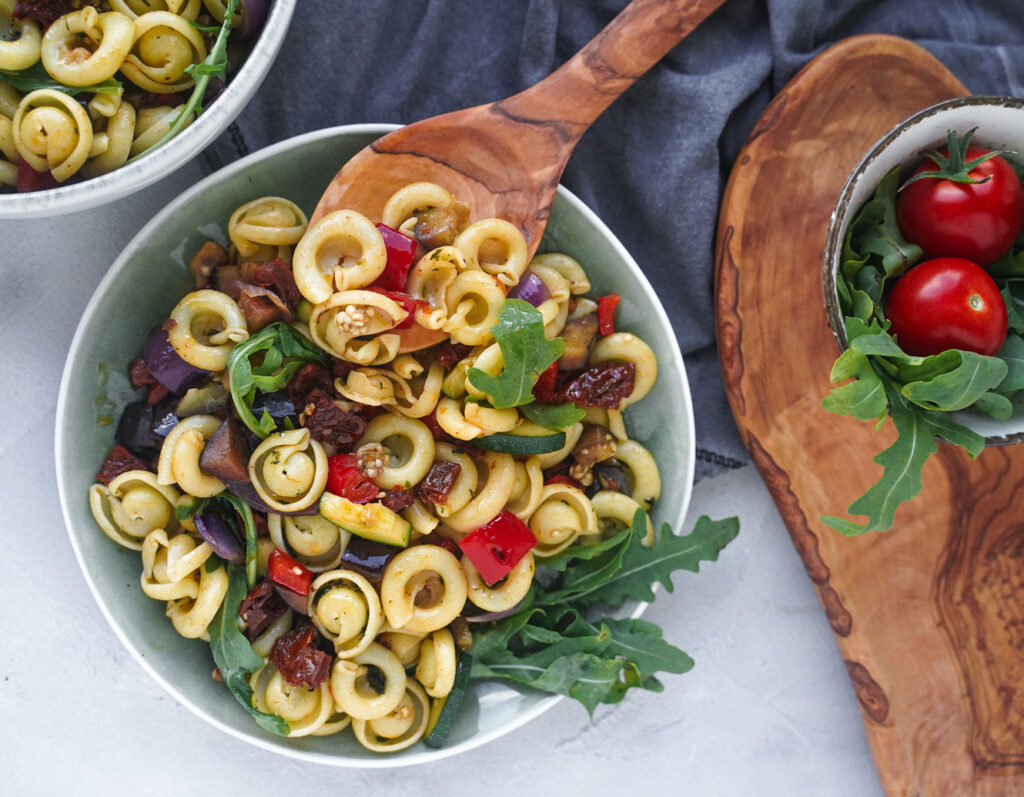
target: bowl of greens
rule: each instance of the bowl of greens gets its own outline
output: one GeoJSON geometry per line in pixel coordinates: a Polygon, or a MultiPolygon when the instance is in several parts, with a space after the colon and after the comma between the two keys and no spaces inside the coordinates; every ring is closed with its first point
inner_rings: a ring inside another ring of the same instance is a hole
{"type": "Polygon", "coordinates": [[[899,436],[876,460],[884,469],[879,481],[849,507],[849,514],[866,516],[866,523],[830,516],[825,522],[847,535],[891,528],[896,508],[921,490],[921,468],[940,441],[961,447],[974,458],[987,446],[1016,443],[1024,439],[1024,268],[1022,162],[1024,102],[1012,97],[955,98],[920,111],[892,129],[864,156],[845,185],[831,219],[823,261],[825,310],[840,353],[830,376],[834,390],[821,402],[826,410],[880,425],[890,416],[899,436]]]}
{"type": "MultiPolygon", "coordinates": [[[[248,590],[246,567],[228,568],[232,608],[227,597],[206,632],[210,640],[184,638],[165,616],[165,604],[144,594],[138,587],[160,569],[140,564],[141,537],[129,542],[136,550],[114,544],[117,529],[99,527],[88,496],[110,497],[96,484],[98,469],[123,431],[117,417],[127,405],[146,410],[146,397],[138,398],[127,368],[140,357],[154,359],[143,346],[196,283],[188,265],[208,240],[231,246],[225,231],[234,210],[263,196],[286,197],[301,213],[310,214],[331,176],[349,158],[392,126],[363,124],[318,131],[266,148],[214,174],[174,201],[137,235],[103,278],[85,312],[69,352],[57,412],[56,447],[58,485],[70,538],[87,582],[112,629],[143,668],[183,705],[224,731],[259,747],[313,762],[352,767],[385,767],[420,763],[465,751],[502,735],[546,711],[562,696],[572,696],[588,708],[626,698],[633,687],[660,690],[656,671],[685,672],[693,662],[653,625],[637,619],[659,583],[671,588],[672,572],[712,560],[737,531],[735,520],[718,523],[703,518],[688,535],[681,536],[693,479],[695,451],[692,407],[682,358],[668,317],[643,273],[605,225],[571,193],[560,187],[540,251],[564,253],[583,266],[595,296],[616,295],[619,303],[604,318],[618,330],[643,338],[657,360],[657,379],[639,407],[626,407],[622,415],[628,436],[649,451],[666,485],[648,513],[660,535],[655,546],[646,546],[644,524],[635,518],[621,533],[557,555],[530,600],[499,616],[476,615],[467,688],[438,748],[421,741],[385,756],[364,747],[350,733],[302,735],[270,711],[257,709],[253,696],[264,662],[237,629],[250,621],[235,617],[238,599],[248,590]],[[216,665],[222,679],[210,677],[216,665]]],[[[323,357],[295,326],[270,326],[292,342],[272,357],[286,368],[298,349],[323,357]]],[[[525,313],[544,291],[534,279],[510,304],[525,313]]],[[[250,361],[245,372],[265,380],[272,347],[250,361]]],[[[212,556],[196,581],[225,565],[212,556]]],[[[575,479],[571,472],[543,489],[557,491],[575,479]]],[[[248,543],[249,525],[244,540],[227,541],[239,556],[248,543]]],[[[207,537],[183,531],[193,548],[207,537]]],[[[224,378],[235,388],[234,369],[224,378]]],[[[231,415],[230,402],[216,412],[231,415]]],[[[171,395],[175,413],[185,412],[171,395]]],[[[242,523],[231,519],[237,536],[242,523]]],[[[155,471],[141,481],[160,478],[155,471]]]]}
{"type": "Polygon", "coordinates": [[[236,118],[266,76],[284,40],[296,0],[108,0],[87,4],[0,0],[0,218],[29,218],[81,210],[121,198],[167,175],[199,153],[236,118]]]}

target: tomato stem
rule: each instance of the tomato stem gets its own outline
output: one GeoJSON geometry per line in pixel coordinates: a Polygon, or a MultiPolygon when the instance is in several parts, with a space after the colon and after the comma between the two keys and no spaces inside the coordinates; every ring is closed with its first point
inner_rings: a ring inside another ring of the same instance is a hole
{"type": "Polygon", "coordinates": [[[991,179],[991,175],[978,179],[970,177],[970,172],[986,161],[1007,152],[999,150],[990,152],[971,161],[965,161],[965,156],[971,139],[978,127],[968,130],[959,140],[955,130],[951,129],[947,131],[948,158],[936,150],[929,150],[925,153],[939,168],[933,171],[924,171],[915,175],[900,187],[900,192],[916,181],[924,178],[945,179],[959,183],[978,184],[986,182],[991,179]]]}

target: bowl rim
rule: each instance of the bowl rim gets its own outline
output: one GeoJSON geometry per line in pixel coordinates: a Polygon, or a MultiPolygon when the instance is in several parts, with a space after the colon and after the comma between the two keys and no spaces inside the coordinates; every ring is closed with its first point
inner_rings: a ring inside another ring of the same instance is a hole
{"type": "MultiPolygon", "coordinates": [[[[871,164],[881,157],[890,144],[907,131],[927,120],[946,111],[975,106],[996,106],[1024,111],[1024,99],[1000,95],[969,95],[935,103],[915,113],[896,124],[877,141],[859,161],[846,181],[830,216],[825,246],[822,255],[822,283],[824,303],[828,324],[840,354],[850,346],[846,336],[844,318],[840,309],[836,281],[843,241],[840,235],[843,220],[849,215],[853,194],[864,174],[871,164]]],[[[1024,442],[1024,431],[1005,434],[984,436],[985,446],[999,446],[1024,442]]]]}
{"type": "Polygon", "coordinates": [[[0,194],[0,219],[12,220],[44,217],[99,207],[127,196],[171,174],[200,154],[244,109],[271,69],[289,28],[297,0],[275,0],[265,24],[245,60],[216,101],[173,139],[131,164],[126,164],[110,172],[76,183],[36,192],[0,194]]]}
{"type": "MultiPolygon", "coordinates": [[[[163,223],[165,217],[174,214],[211,185],[226,179],[256,163],[275,157],[279,153],[319,140],[350,134],[382,135],[401,126],[388,123],[362,123],[330,127],[289,138],[250,154],[209,175],[178,196],[155,215],[128,243],[97,285],[80,318],[64,364],[57,401],[54,446],[57,487],[64,524],[80,570],[93,597],[110,627],[135,661],[171,696],[195,715],[234,738],[277,754],[320,765],[358,769],[396,768],[433,762],[471,750],[513,731],[550,709],[563,698],[558,695],[547,696],[518,714],[504,725],[476,735],[460,744],[429,751],[420,750],[402,755],[362,759],[327,758],[320,753],[284,747],[255,733],[240,731],[222,722],[190,699],[156,671],[117,622],[91,576],[74,533],[68,491],[61,465],[63,450],[70,444],[64,422],[71,385],[71,363],[80,355],[88,322],[98,311],[108,288],[128,265],[131,251],[163,223]]],[[[671,359],[682,385],[681,399],[685,410],[685,438],[688,442],[686,465],[690,478],[684,483],[679,517],[670,519],[680,528],[687,514],[692,495],[696,458],[695,424],[692,400],[681,349],[666,311],[645,274],[620,241],[598,216],[564,186],[558,185],[558,196],[580,212],[611,245],[616,254],[630,267],[652,304],[659,323],[669,334],[671,359]]],[[[649,603],[641,601],[629,615],[635,618],[643,613],[649,603]]],[[[651,586],[657,593],[659,584],[651,586]]]]}

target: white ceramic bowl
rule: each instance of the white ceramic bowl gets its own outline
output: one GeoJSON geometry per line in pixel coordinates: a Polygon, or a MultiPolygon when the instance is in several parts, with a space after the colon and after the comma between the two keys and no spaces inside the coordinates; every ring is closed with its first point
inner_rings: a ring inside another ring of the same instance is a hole
{"type": "MultiPolygon", "coordinates": [[[[830,221],[823,262],[824,295],[829,324],[840,350],[845,350],[848,344],[836,287],[836,276],[840,267],[843,242],[850,223],[860,208],[870,197],[883,176],[898,164],[907,174],[923,159],[925,151],[945,146],[947,130],[954,129],[961,135],[973,128],[978,128],[971,142],[990,149],[1024,153],[1024,101],[1015,98],[994,96],[971,96],[942,102],[920,111],[894,127],[874,145],[856,167],[844,187],[830,221]]],[[[957,421],[985,437],[988,446],[1024,441],[1024,397],[1018,395],[1014,400],[1014,412],[1008,420],[1001,421],[973,412],[954,412],[957,421]]]]}
{"type": "MultiPolygon", "coordinates": [[[[57,407],[56,466],[61,502],[72,545],[90,588],[115,633],[145,670],[181,703],[220,729],[260,747],[314,762],[353,767],[386,767],[420,763],[465,751],[510,731],[551,707],[559,698],[493,683],[475,683],[468,695],[448,747],[434,751],[421,744],[387,757],[364,750],[349,733],[329,737],[281,738],[262,731],[223,686],[209,677],[214,665],[206,642],[181,638],[164,616],[164,605],[145,596],[139,588],[140,560],[138,553],[119,548],[100,532],[89,513],[87,491],[113,439],[113,425],[100,425],[99,418],[116,414],[135,395],[127,381],[127,364],[138,355],[148,329],[163,319],[192,284],[185,264],[206,238],[221,238],[230,212],[245,201],[269,193],[290,197],[309,213],[330,179],[345,161],[392,126],[363,125],[332,128],[300,136],[253,154],[208,177],[170,204],[135,237],[105,276],[85,310],[69,352],[57,407]]],[[[695,452],[692,407],[682,358],[667,315],[640,269],[604,224],[565,188],[559,188],[544,246],[577,257],[586,267],[596,295],[616,291],[623,297],[616,318],[617,328],[638,333],[652,346],[659,359],[659,380],[641,404],[626,410],[631,435],[651,449],[661,469],[665,489],[652,514],[656,525],[666,521],[679,531],[690,500],[695,452]]],[[[636,603],[627,610],[636,617],[645,607],[636,603]]]]}
{"type": "Polygon", "coordinates": [[[237,117],[263,81],[275,59],[285,37],[295,8],[296,0],[274,0],[264,27],[249,51],[240,69],[232,75],[223,93],[191,124],[170,141],[139,159],[104,175],[51,189],[27,193],[0,193],[0,219],[13,219],[41,217],[93,208],[124,197],[172,173],[204,149],[237,117]]]}

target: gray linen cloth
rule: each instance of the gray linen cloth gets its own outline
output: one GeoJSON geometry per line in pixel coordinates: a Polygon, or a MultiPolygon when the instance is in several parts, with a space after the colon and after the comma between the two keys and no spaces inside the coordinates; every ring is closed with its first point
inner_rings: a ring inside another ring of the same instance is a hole
{"type": "MultiPolygon", "coordinates": [[[[886,32],[916,40],[947,65],[974,93],[1024,94],[1024,0],[726,0],[725,5],[612,105],[583,137],[565,171],[563,182],[606,222],[649,276],[673,322],[685,359],[696,410],[698,479],[749,462],[726,401],[716,353],[712,285],[714,235],[721,192],[739,150],[764,106],[806,62],[835,41],[857,33],[886,32]]],[[[278,60],[254,100],[206,155],[214,167],[298,133],[339,124],[363,122],[407,123],[448,111],[500,99],[534,84],[574,54],[626,5],[625,0],[301,0],[278,60]]]]}

